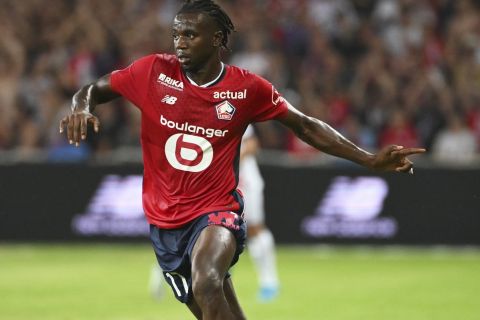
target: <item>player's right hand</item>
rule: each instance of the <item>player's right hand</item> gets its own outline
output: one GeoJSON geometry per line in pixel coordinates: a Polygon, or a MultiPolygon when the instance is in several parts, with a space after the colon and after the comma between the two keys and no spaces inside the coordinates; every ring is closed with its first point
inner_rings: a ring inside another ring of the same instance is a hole
{"type": "Polygon", "coordinates": [[[78,147],[81,141],[86,139],[87,135],[87,129],[90,122],[93,126],[94,132],[99,132],[100,123],[98,118],[89,112],[85,111],[78,112],[73,112],[69,115],[65,116],[59,123],[59,132],[63,133],[64,129],[67,128],[67,138],[70,144],[74,144],[78,147]]]}
{"type": "Polygon", "coordinates": [[[412,155],[419,154],[426,152],[426,149],[422,148],[405,148],[402,146],[395,145],[391,145],[383,148],[374,156],[373,164],[370,166],[374,169],[380,171],[392,171],[408,173],[413,174],[413,162],[408,159],[408,156],[412,155]]]}

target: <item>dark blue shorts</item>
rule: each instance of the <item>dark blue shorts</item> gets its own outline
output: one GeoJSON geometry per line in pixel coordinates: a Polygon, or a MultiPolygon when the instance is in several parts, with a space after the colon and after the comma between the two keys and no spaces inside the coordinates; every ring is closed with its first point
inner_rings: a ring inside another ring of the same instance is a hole
{"type": "Polygon", "coordinates": [[[183,227],[176,229],[160,229],[154,225],[150,225],[150,236],[158,262],[162,269],[166,282],[171,286],[176,298],[183,303],[189,302],[192,296],[191,260],[191,256],[194,245],[202,230],[209,225],[220,225],[232,231],[236,239],[237,245],[236,251],[231,264],[232,267],[238,260],[239,256],[244,250],[246,238],[246,226],[243,217],[234,212],[228,211],[220,211],[206,214],[197,218],[183,227]]]}

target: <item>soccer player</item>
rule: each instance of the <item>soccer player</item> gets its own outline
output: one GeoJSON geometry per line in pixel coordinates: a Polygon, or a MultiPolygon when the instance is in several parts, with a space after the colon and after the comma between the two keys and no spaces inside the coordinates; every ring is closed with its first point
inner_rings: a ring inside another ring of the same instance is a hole
{"type": "Polygon", "coordinates": [[[387,147],[374,154],[362,150],[325,123],[301,113],[282,98],[269,82],[247,71],[222,63],[220,56],[222,48],[227,46],[228,37],[234,27],[228,15],[212,0],[186,1],[174,18],[172,32],[175,54],[153,54],[139,59],[123,70],[116,70],[81,88],[73,97],[71,113],[60,121],[60,132],[66,129],[68,142],[77,146],[87,137],[87,124],[92,123],[95,132],[99,132],[100,124],[98,118],[92,114],[96,106],[122,96],[138,107],[142,114],[141,134],[144,168],[143,193],[143,207],[150,226],[150,236],[157,259],[163,270],[167,282],[172,288],[177,299],[185,303],[198,319],[246,319],[238,302],[228,270],[238,259],[244,247],[246,228],[243,218],[243,198],[237,190],[239,154],[242,135],[250,123],[274,119],[292,130],[300,138],[317,149],[355,162],[374,170],[408,172],[414,166],[407,156],[426,151],[419,148],[405,148],[396,145],[387,147]]]}
{"type": "Polygon", "coordinates": [[[276,266],[274,238],[270,230],[265,226],[264,195],[264,181],[261,175],[255,156],[258,150],[259,144],[252,125],[249,125],[243,135],[240,156],[239,187],[243,194],[245,199],[245,219],[248,225],[247,231],[248,251],[254,263],[257,273],[260,288],[258,297],[261,302],[268,302],[274,299],[278,295],[279,287],[279,283],[276,266]]]}

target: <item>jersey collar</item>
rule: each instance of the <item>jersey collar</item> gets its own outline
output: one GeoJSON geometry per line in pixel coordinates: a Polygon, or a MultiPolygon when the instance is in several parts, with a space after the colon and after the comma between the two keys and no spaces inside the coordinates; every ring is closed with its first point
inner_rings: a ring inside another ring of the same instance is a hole
{"type": "Polygon", "coordinates": [[[225,70],[225,66],[223,62],[221,62],[221,69],[217,77],[213,80],[207,83],[200,85],[198,85],[195,81],[188,77],[189,76],[185,74],[186,77],[192,85],[196,85],[194,86],[205,88],[210,86],[218,82],[223,75],[225,70]]]}

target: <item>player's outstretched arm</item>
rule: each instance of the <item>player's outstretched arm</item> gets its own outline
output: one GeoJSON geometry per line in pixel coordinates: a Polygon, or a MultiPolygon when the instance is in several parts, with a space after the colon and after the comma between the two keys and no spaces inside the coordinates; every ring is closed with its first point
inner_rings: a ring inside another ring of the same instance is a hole
{"type": "Polygon", "coordinates": [[[287,117],[278,120],[291,129],[300,139],[319,150],[332,155],[350,160],[368,168],[381,171],[413,172],[413,164],[407,157],[410,155],[426,152],[424,148],[405,148],[401,146],[394,145],[386,147],[375,154],[363,150],[347,139],[326,123],[314,118],[307,116],[299,111],[289,104],[289,111],[287,117]]]}
{"type": "Polygon", "coordinates": [[[85,140],[87,136],[87,128],[89,123],[93,125],[94,131],[98,133],[100,123],[97,117],[92,114],[93,111],[96,105],[108,102],[120,96],[120,95],[113,91],[110,85],[110,75],[105,75],[92,84],[89,84],[83,87],[73,96],[71,110],[72,112],[61,120],[59,130],[61,134],[66,128],[67,132],[67,138],[70,144],[74,144],[78,147],[81,140],[85,140]]]}

